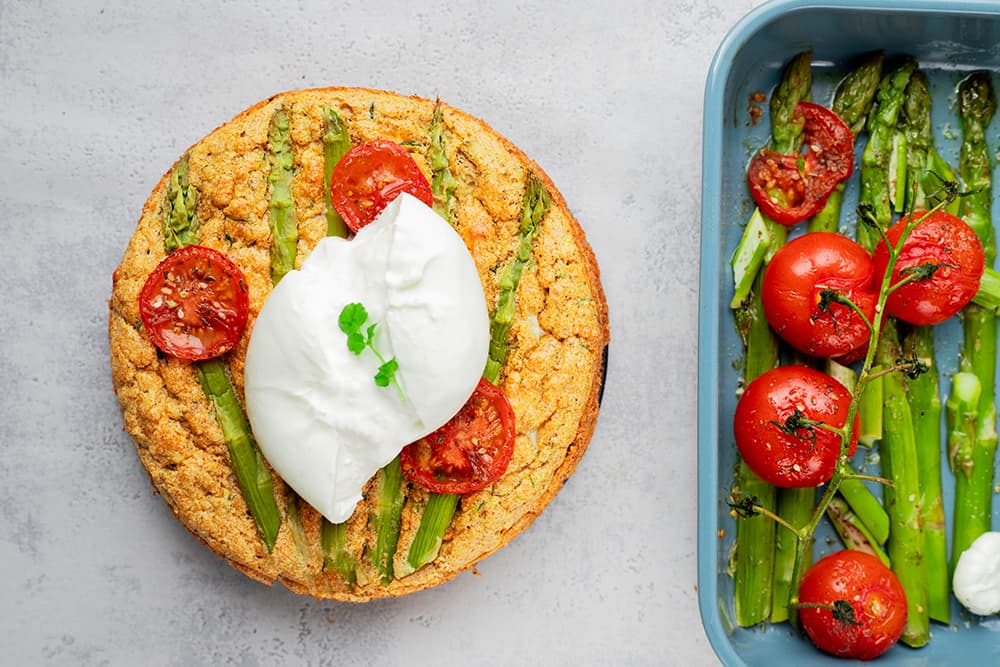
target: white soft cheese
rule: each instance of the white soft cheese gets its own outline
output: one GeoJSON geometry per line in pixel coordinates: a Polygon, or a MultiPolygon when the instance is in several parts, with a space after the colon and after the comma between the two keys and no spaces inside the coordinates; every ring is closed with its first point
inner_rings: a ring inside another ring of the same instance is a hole
{"type": "Polygon", "coordinates": [[[975,540],[972,545],[961,554],[955,568],[953,579],[953,589],[956,597],[969,611],[979,615],[990,615],[1000,612],[1000,532],[987,532],[975,540]]]}
{"type": "Polygon", "coordinates": [[[475,388],[485,366],[489,340],[489,320],[484,294],[474,262],[460,236],[439,216],[417,199],[404,193],[350,241],[333,237],[321,240],[299,270],[287,273],[265,302],[253,326],[245,363],[245,395],[249,419],[264,456],[286,483],[330,521],[338,524],[350,517],[361,496],[362,486],[407,444],[435,430],[458,412],[475,388]],[[399,364],[396,376],[406,399],[392,386],[378,387],[373,379],[381,362],[368,348],[358,356],[350,352],[337,320],[345,304],[361,302],[369,313],[368,324],[377,322],[375,347],[386,360],[394,356],[399,364]]]}

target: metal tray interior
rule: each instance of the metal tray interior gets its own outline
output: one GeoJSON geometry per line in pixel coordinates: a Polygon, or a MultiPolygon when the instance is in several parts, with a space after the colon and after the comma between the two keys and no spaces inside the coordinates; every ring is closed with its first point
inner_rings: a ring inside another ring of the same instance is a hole
{"type": "MultiPolygon", "coordinates": [[[[998,73],[994,82],[1000,89],[1000,3],[838,0],[812,4],[801,0],[778,0],[759,7],[735,26],[720,46],[709,73],[705,93],[699,325],[699,555],[699,599],[704,626],[717,655],[726,665],[805,664],[845,664],[818,652],[806,639],[796,637],[787,624],[754,629],[735,628],[732,619],[732,581],[726,570],[736,531],[725,502],[737,457],[731,432],[741,348],[728,307],[733,288],[728,262],[753,207],[745,183],[745,169],[753,151],[765,143],[770,131],[767,115],[754,127],[747,109],[754,92],[770,93],[789,58],[808,47],[814,50],[813,101],[829,105],[835,85],[860,54],[880,49],[888,55],[912,54],[928,74],[934,98],[933,121],[937,148],[948,161],[957,165],[959,125],[954,109],[955,85],[969,70],[988,69],[998,73]]],[[[878,660],[889,665],[1000,664],[1000,618],[973,618],[953,603],[952,626],[933,624],[931,644],[919,651],[897,645],[878,660]]],[[[947,395],[960,344],[960,327],[952,321],[941,326],[937,341],[943,392],[947,395]]],[[[842,226],[853,228],[857,186],[855,177],[846,194],[842,226]]],[[[830,531],[817,535],[817,557],[841,547],[830,531]]],[[[995,118],[987,137],[995,154],[999,150],[1000,120],[995,118]]],[[[946,508],[951,508],[952,483],[946,466],[944,474],[946,508]]],[[[1000,194],[1000,169],[994,169],[994,191],[1000,194]]],[[[995,530],[1000,526],[999,506],[992,517],[995,530]]],[[[1000,222],[1000,208],[994,199],[994,220],[1000,222]]]]}

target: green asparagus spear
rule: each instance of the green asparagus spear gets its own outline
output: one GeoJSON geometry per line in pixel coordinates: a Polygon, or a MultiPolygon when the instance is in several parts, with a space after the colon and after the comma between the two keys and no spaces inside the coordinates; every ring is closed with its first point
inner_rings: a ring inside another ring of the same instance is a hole
{"type": "Polygon", "coordinates": [[[841,497],[834,497],[827,507],[826,514],[846,548],[862,551],[878,557],[887,566],[891,565],[889,558],[867,526],[852,510],[850,506],[841,497]]]}
{"type": "Polygon", "coordinates": [[[371,554],[371,560],[381,578],[382,583],[387,584],[393,580],[393,558],[396,552],[400,532],[401,516],[405,498],[402,486],[402,474],[399,456],[379,471],[378,478],[376,505],[371,520],[376,532],[376,542],[371,554]]]}
{"type": "Polygon", "coordinates": [[[454,224],[454,210],[455,202],[454,195],[457,183],[451,171],[444,144],[444,124],[439,100],[435,105],[429,132],[430,143],[428,153],[428,159],[432,174],[431,185],[433,200],[433,209],[450,224],[454,224]]]}
{"type": "Polygon", "coordinates": [[[350,587],[355,586],[357,581],[356,572],[357,562],[351,552],[347,543],[347,532],[348,522],[334,524],[324,519],[321,525],[321,544],[324,556],[324,568],[333,569],[341,574],[350,587]]]}
{"type": "MultiPolygon", "coordinates": [[[[952,168],[939,153],[932,144],[928,151],[928,161],[921,184],[927,198],[926,204],[930,207],[936,206],[945,199],[945,191],[942,185],[947,182],[957,182],[957,178],[952,168]]],[[[960,198],[953,198],[943,209],[953,215],[959,216],[960,198]]]]}
{"type": "MultiPolygon", "coordinates": [[[[281,522],[281,516],[273,488],[272,478],[254,441],[243,408],[236,395],[223,360],[217,357],[197,363],[199,380],[205,394],[213,403],[230,457],[230,462],[250,512],[269,552],[274,548],[281,522]]],[[[188,156],[184,156],[170,175],[164,209],[164,245],[168,253],[186,245],[197,243],[200,227],[196,211],[197,191],[189,182],[188,169],[188,156]]]]}
{"type": "MultiPolygon", "coordinates": [[[[963,312],[964,342],[960,370],[976,375],[980,387],[971,457],[962,457],[956,471],[955,521],[952,557],[953,564],[976,537],[989,530],[992,509],[993,471],[997,443],[995,397],[995,370],[997,358],[997,321],[994,313],[971,303],[963,312]],[[965,466],[971,460],[971,470],[965,466]]],[[[982,242],[987,266],[992,267],[996,254],[996,246],[990,214],[991,200],[991,167],[985,132],[996,110],[996,101],[989,74],[985,72],[975,72],[959,84],[959,110],[963,132],[959,171],[969,195],[962,199],[960,211],[963,218],[976,232],[982,242]]]]}
{"type": "MultiPolygon", "coordinates": [[[[856,141],[864,128],[879,85],[884,58],[884,54],[880,52],[871,55],[855,70],[848,74],[840,83],[835,92],[832,109],[851,129],[856,141]]],[[[831,192],[823,209],[808,222],[809,231],[824,231],[835,232],[839,229],[840,215],[846,183],[841,181],[831,192]]]]}
{"type": "MultiPolygon", "coordinates": [[[[539,226],[550,206],[551,198],[545,186],[533,173],[529,173],[523,199],[517,251],[513,260],[501,276],[499,283],[500,291],[496,307],[491,316],[491,338],[488,357],[482,377],[490,382],[497,385],[508,351],[508,336],[515,311],[515,295],[524,267],[531,258],[533,241],[538,232],[539,226]]],[[[459,496],[454,494],[441,494],[431,493],[421,516],[421,520],[407,556],[407,565],[415,570],[436,558],[444,533],[458,505],[459,496]]]]}
{"type": "MultiPolygon", "coordinates": [[[[877,544],[885,543],[889,534],[889,517],[883,506],[862,481],[856,478],[847,478],[842,481],[838,490],[840,494],[850,507],[853,513],[862,521],[877,544]]],[[[848,474],[854,474],[849,466],[847,470],[848,474]]]]}
{"type": "MultiPolygon", "coordinates": [[[[742,626],[756,625],[770,617],[774,598],[776,531],[774,522],[761,520],[757,517],[737,517],[736,522],[736,544],[734,558],[734,602],[737,623],[742,626]]],[[[760,264],[751,270],[753,287],[748,298],[734,313],[746,350],[744,381],[748,383],[778,363],[778,348],[777,341],[764,316],[760,296],[761,269],[786,239],[788,229],[784,226],[763,216],[769,243],[760,264]]],[[[800,150],[804,120],[794,117],[794,109],[800,102],[811,98],[811,51],[805,51],[795,56],[786,67],[770,101],[770,111],[772,135],[771,148],[782,153],[793,153],[800,150]]],[[[777,496],[774,488],[760,480],[741,460],[736,473],[735,488],[741,495],[757,497],[762,506],[775,509],[777,496]]],[[[788,582],[779,586],[781,596],[777,603],[779,607],[787,608],[792,576],[783,569],[780,575],[788,582]]],[[[786,503],[786,512],[798,513],[786,503]]]]}
{"type": "MultiPolygon", "coordinates": [[[[928,370],[906,382],[916,440],[921,497],[919,501],[925,548],[924,554],[927,565],[929,614],[932,619],[944,623],[950,622],[950,580],[948,576],[946,538],[941,476],[941,405],[938,373],[934,350],[934,327],[925,326],[914,328],[903,340],[904,355],[918,357],[926,366],[928,370]]],[[[910,211],[926,209],[928,200],[923,186],[929,153],[933,145],[931,122],[931,98],[926,75],[918,69],[912,75],[905,91],[905,98],[901,113],[902,130],[907,138],[905,193],[906,208],[910,211]]]]}
{"type": "Polygon", "coordinates": [[[807,101],[811,99],[812,74],[811,67],[812,52],[807,50],[796,55],[786,67],[779,83],[771,97],[769,106],[772,135],[771,148],[780,153],[796,153],[801,147],[804,118],[793,114],[800,101],[807,101]]]}
{"type": "Polygon", "coordinates": [[[198,192],[189,183],[189,157],[186,153],[173,169],[169,178],[164,204],[163,225],[165,251],[169,254],[184,246],[197,243],[200,229],[200,223],[196,210],[198,192]]]}
{"type": "Polygon", "coordinates": [[[205,394],[214,404],[218,420],[223,432],[232,467],[251,514],[269,552],[274,548],[281,521],[270,472],[266,466],[254,440],[242,406],[237,398],[226,369],[226,364],[220,357],[199,362],[198,367],[199,379],[205,394]]]}
{"type": "Polygon", "coordinates": [[[922,210],[927,208],[926,194],[923,185],[933,140],[931,121],[931,98],[926,75],[917,69],[912,75],[904,93],[904,102],[901,111],[901,121],[902,131],[906,138],[907,149],[905,158],[906,172],[904,192],[904,202],[906,210],[922,210]]]}
{"type": "Polygon", "coordinates": [[[976,460],[976,430],[982,385],[974,372],[958,372],[953,376],[951,392],[946,402],[948,429],[948,458],[950,467],[955,479],[955,518],[953,530],[953,547],[950,569],[952,573],[959,556],[974,540],[985,523],[988,530],[990,517],[975,509],[983,506],[977,497],[978,488],[972,481],[976,460]],[[971,517],[962,517],[960,513],[972,507],[976,514],[971,517]]]}
{"type": "MultiPolygon", "coordinates": [[[[869,139],[862,156],[861,185],[860,201],[873,205],[876,219],[883,225],[888,225],[892,217],[892,208],[889,195],[889,164],[899,116],[905,99],[904,94],[916,65],[914,61],[908,60],[885,76],[880,83],[875,105],[868,117],[867,124],[869,139]]],[[[858,226],[858,242],[869,251],[873,250],[879,236],[864,226],[858,226]]]]}
{"type": "Polygon", "coordinates": [[[508,336],[515,312],[515,294],[524,268],[531,257],[533,241],[539,230],[539,225],[549,209],[551,198],[545,186],[533,173],[529,173],[522,206],[522,213],[519,230],[518,246],[514,259],[501,275],[499,282],[499,293],[496,307],[491,315],[489,353],[483,377],[495,385],[498,381],[501,371],[505,363],[508,350],[508,336]]]}
{"type": "MultiPolygon", "coordinates": [[[[920,496],[920,478],[917,466],[917,449],[910,406],[907,397],[907,388],[901,373],[893,372],[884,376],[884,432],[880,449],[883,476],[891,480],[893,485],[884,487],[885,504],[890,520],[888,554],[895,572],[907,595],[907,619],[901,640],[909,646],[916,647],[925,645],[929,638],[928,582],[919,504],[920,496]]],[[[877,354],[883,359],[898,359],[902,355],[894,322],[888,321],[883,328],[877,354]]]]}
{"type": "Polygon", "coordinates": [[[332,205],[330,193],[330,184],[333,168],[344,154],[351,148],[351,142],[348,130],[338,114],[333,108],[324,106],[321,110],[325,129],[322,139],[324,150],[324,195],[327,224],[327,236],[346,237],[348,228],[342,218],[332,205]]]}
{"type": "MultiPolygon", "coordinates": [[[[798,545],[798,536],[782,525],[776,525],[775,530],[774,577],[771,608],[769,620],[773,623],[783,622],[789,620],[788,604],[792,594],[791,588],[798,545]]],[[[815,506],[815,488],[784,488],[777,491],[777,514],[792,526],[805,525],[810,518],[815,506]]],[[[810,557],[804,562],[807,566],[812,562],[810,557]]]]}
{"type": "Polygon", "coordinates": [[[426,565],[435,559],[443,542],[443,536],[457,508],[460,495],[456,494],[443,494],[431,493],[421,515],[420,523],[407,555],[406,564],[410,568],[398,574],[404,575],[426,565]]]}
{"type": "MultiPolygon", "coordinates": [[[[332,205],[330,188],[332,172],[336,164],[351,147],[350,133],[335,109],[325,106],[321,110],[324,126],[322,141],[324,150],[324,196],[327,225],[327,235],[343,238],[347,236],[347,228],[342,218],[332,205]]],[[[321,521],[321,540],[324,556],[324,567],[339,572],[350,587],[356,586],[356,574],[357,560],[351,552],[347,542],[347,534],[348,522],[333,524],[324,517],[321,521]]]]}
{"type": "MultiPolygon", "coordinates": [[[[755,517],[736,517],[736,547],[734,557],[734,602],[737,625],[747,627],[755,625],[767,619],[772,613],[774,581],[774,565],[776,549],[776,522],[755,517]]],[[[746,348],[744,376],[747,383],[778,364],[778,344],[767,322],[759,295],[763,272],[758,272],[752,296],[746,305],[735,312],[737,327],[746,348]]],[[[777,489],[763,481],[740,458],[737,467],[734,491],[745,497],[756,497],[763,507],[777,508],[777,489]]]]}
{"type": "Polygon", "coordinates": [[[312,561],[314,551],[309,542],[302,519],[300,505],[300,499],[296,492],[290,487],[285,488],[285,521],[294,543],[306,562],[312,561]]]}
{"type": "Polygon", "coordinates": [[[270,171],[268,178],[271,188],[269,207],[269,221],[272,238],[270,253],[271,263],[271,276],[273,284],[277,284],[286,273],[294,268],[298,235],[297,223],[291,189],[294,166],[294,155],[290,136],[288,112],[283,108],[279,108],[273,114],[270,123],[268,136],[270,171]]]}
{"type": "MultiPolygon", "coordinates": [[[[908,605],[907,621],[901,641],[913,647],[925,645],[929,638],[928,587],[919,506],[920,482],[916,461],[916,444],[911,410],[907,399],[905,381],[899,371],[883,375],[883,433],[880,448],[883,476],[893,483],[884,488],[885,507],[890,519],[890,531],[887,547],[892,566],[906,593],[908,605]]],[[[876,224],[884,230],[891,224],[893,213],[889,195],[889,162],[898,121],[905,101],[905,93],[916,66],[915,61],[908,60],[882,78],[876,100],[876,106],[869,115],[867,127],[870,136],[862,157],[860,202],[871,207],[876,224]]],[[[883,324],[873,361],[884,368],[891,368],[902,355],[896,324],[892,319],[883,324]]],[[[878,233],[863,225],[858,226],[858,241],[871,252],[879,238],[878,233]]]]}
{"type": "Polygon", "coordinates": [[[929,614],[932,619],[944,623],[950,623],[950,579],[948,575],[948,562],[941,472],[941,405],[938,373],[934,350],[934,327],[921,326],[908,333],[904,339],[903,348],[906,358],[914,356],[927,366],[927,371],[912,379],[905,381],[910,404],[916,441],[920,490],[919,504],[925,544],[925,558],[927,565],[929,614]]]}

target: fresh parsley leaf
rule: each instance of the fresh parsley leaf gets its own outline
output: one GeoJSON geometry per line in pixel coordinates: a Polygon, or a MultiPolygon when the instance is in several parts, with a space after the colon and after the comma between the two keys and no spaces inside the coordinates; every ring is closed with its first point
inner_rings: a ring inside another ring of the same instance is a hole
{"type": "Polygon", "coordinates": [[[373,379],[378,387],[386,387],[391,384],[395,384],[401,399],[405,401],[405,397],[395,376],[398,369],[398,362],[392,357],[387,362],[374,345],[374,339],[378,322],[368,325],[362,334],[362,329],[368,320],[368,312],[361,303],[350,303],[345,306],[338,317],[338,326],[347,336],[347,347],[354,355],[359,355],[368,347],[381,363],[373,379]]]}
{"type": "Polygon", "coordinates": [[[338,320],[338,324],[341,330],[348,335],[358,332],[368,319],[368,314],[362,303],[349,303],[343,309],[338,320]]]}
{"type": "Polygon", "coordinates": [[[391,358],[380,366],[377,373],[374,377],[375,383],[381,387],[387,387],[395,378],[395,374],[398,369],[398,363],[395,358],[391,358]]]}
{"type": "Polygon", "coordinates": [[[359,333],[348,333],[347,346],[350,351],[356,355],[360,355],[363,350],[367,347],[367,342],[364,337],[359,333]]]}

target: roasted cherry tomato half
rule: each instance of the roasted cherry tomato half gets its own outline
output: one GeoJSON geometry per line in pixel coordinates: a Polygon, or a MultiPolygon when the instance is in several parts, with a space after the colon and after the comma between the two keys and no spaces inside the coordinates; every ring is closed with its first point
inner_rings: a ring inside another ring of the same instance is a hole
{"type": "MultiPolygon", "coordinates": [[[[763,480],[777,487],[814,487],[826,482],[833,476],[840,451],[840,436],[821,425],[840,429],[846,423],[851,394],[845,387],[832,377],[806,366],[790,365],[776,368],[761,374],[746,387],[737,404],[734,417],[734,434],[740,455],[754,473],[763,480]]],[[[848,454],[853,455],[857,445],[858,420],[856,416],[848,454]]]]}
{"type": "Polygon", "coordinates": [[[479,384],[470,398],[456,416],[436,431],[405,447],[400,454],[401,469],[411,481],[435,493],[465,494],[478,490],[504,475],[513,454],[516,431],[513,411],[506,397],[500,389],[482,378],[479,384]]]}
{"type": "Polygon", "coordinates": [[[241,338],[247,322],[249,303],[247,281],[239,268],[220,252],[203,246],[191,245],[179,249],[169,255],[157,266],[146,280],[139,297],[140,316],[150,340],[165,353],[185,360],[199,360],[218,356],[232,349],[241,338]]]}
{"type": "Polygon", "coordinates": [[[869,660],[881,655],[899,639],[904,629],[907,616],[907,599],[903,588],[896,575],[875,556],[859,551],[843,550],[826,556],[813,565],[804,576],[800,586],[798,616],[800,623],[816,646],[825,652],[840,657],[869,660]]]}
{"type": "Polygon", "coordinates": [[[853,135],[850,129],[838,115],[822,106],[808,102],[800,102],[796,107],[792,120],[803,119],[803,153],[785,154],[764,148],[752,159],[748,172],[748,179],[752,197],[765,215],[781,224],[790,225],[813,216],[822,208],[829,194],[839,182],[848,178],[853,171],[853,135]]]}
{"type": "MultiPolygon", "coordinates": [[[[888,313],[904,321],[917,325],[933,325],[948,319],[968,304],[978,291],[985,264],[982,243],[972,228],[961,219],[938,209],[916,225],[904,242],[891,279],[894,285],[904,276],[923,267],[937,267],[930,277],[905,284],[889,295],[886,304],[888,313]]],[[[876,274],[879,280],[884,276],[888,263],[888,250],[883,242],[879,242],[873,256],[876,274]]],[[[901,220],[887,230],[886,236],[894,247],[902,236],[909,217],[901,220]]],[[[923,217],[926,212],[915,212],[916,219],[923,217]]]]}
{"type": "Polygon", "coordinates": [[[350,229],[355,233],[361,228],[373,221],[384,208],[403,192],[413,195],[429,206],[433,203],[432,191],[427,180],[404,147],[390,141],[376,140],[360,144],[352,148],[341,158],[332,171],[330,187],[332,204],[350,229]]]}
{"type": "Polygon", "coordinates": [[[827,232],[812,232],[794,239],[783,246],[775,253],[765,270],[761,290],[762,305],[768,322],[778,335],[799,351],[817,357],[842,357],[865,347],[870,335],[868,327],[858,313],[837,299],[848,298],[871,322],[874,318],[878,295],[872,284],[874,268],[870,255],[860,245],[843,235],[827,232]]]}

